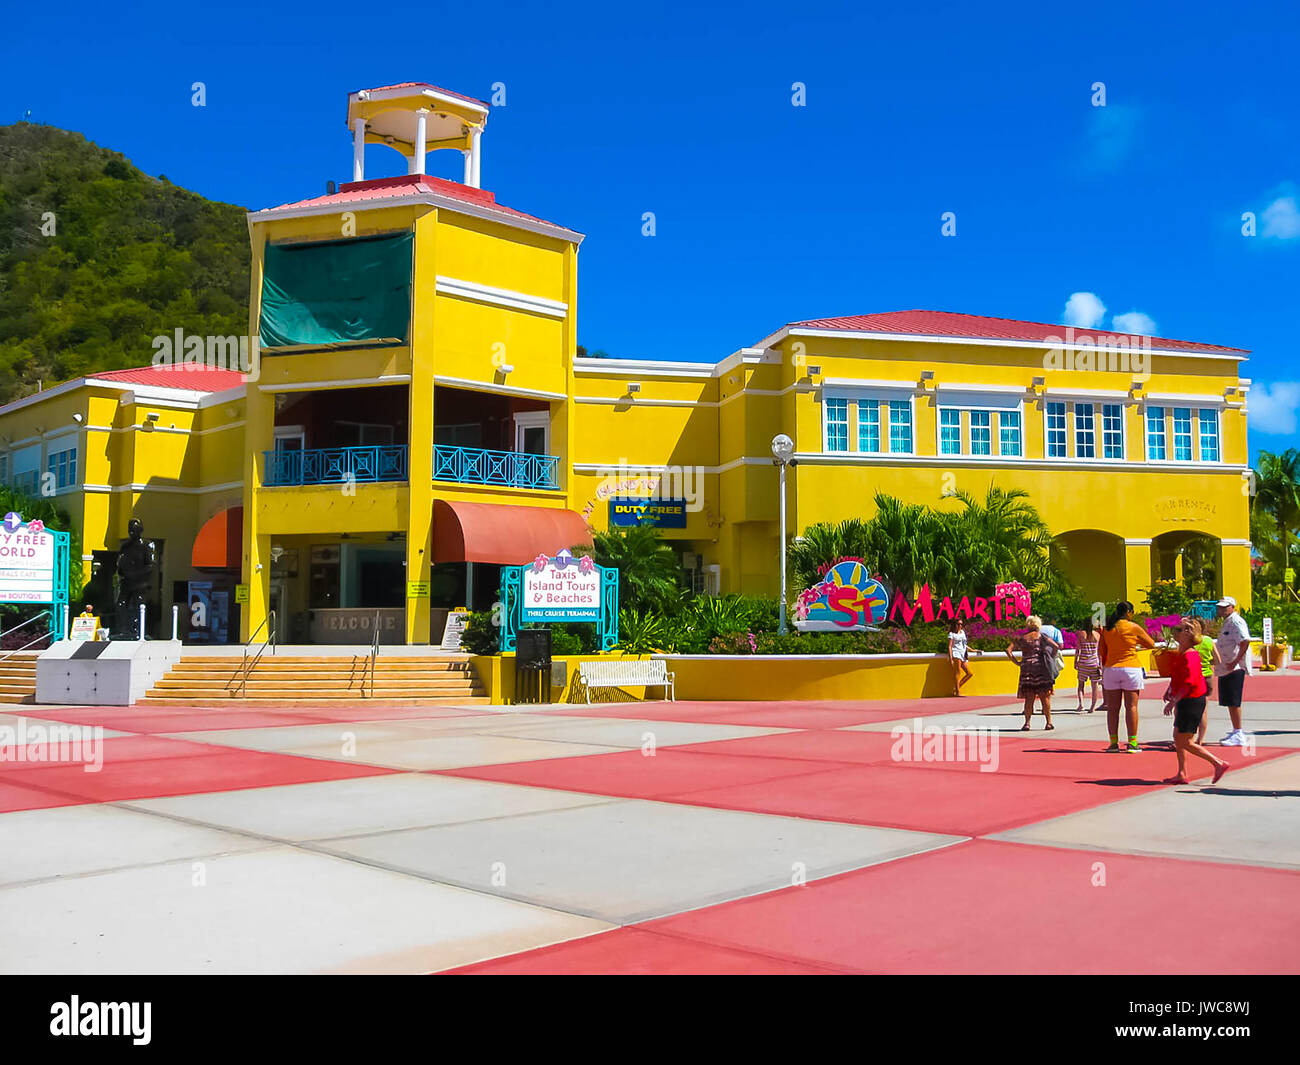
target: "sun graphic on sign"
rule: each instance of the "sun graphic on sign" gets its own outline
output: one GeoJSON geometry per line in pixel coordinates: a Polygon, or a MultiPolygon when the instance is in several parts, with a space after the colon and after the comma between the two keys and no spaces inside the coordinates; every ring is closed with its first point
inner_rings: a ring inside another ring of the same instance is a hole
{"type": "Polygon", "coordinates": [[[805,592],[806,602],[800,604],[805,610],[804,616],[808,622],[829,621],[844,627],[856,624],[875,624],[883,621],[888,613],[889,597],[883,585],[873,577],[862,562],[854,560],[842,560],[828,569],[819,583],[805,592]]]}

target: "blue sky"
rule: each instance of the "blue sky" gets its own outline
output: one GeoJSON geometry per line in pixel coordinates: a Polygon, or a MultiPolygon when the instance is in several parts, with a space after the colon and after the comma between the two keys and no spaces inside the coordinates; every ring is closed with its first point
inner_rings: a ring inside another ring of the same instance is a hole
{"type": "MultiPolygon", "coordinates": [[[[617,355],[713,360],[792,320],[920,307],[1062,323],[1069,298],[1108,327],[1150,320],[1160,335],[1250,348],[1252,450],[1295,445],[1300,382],[1295,335],[1300,305],[1300,134],[1295,69],[1300,33],[1297,5],[1238,3],[1215,12],[1192,5],[896,5],[753,3],[743,5],[477,4],[365,5],[324,1],[309,5],[246,4],[22,7],[10,13],[0,75],[0,122],[23,117],[75,130],[208,197],[257,208],[324,192],[325,180],[350,178],[347,91],[418,79],[488,99],[494,82],[506,85],[506,106],[494,109],[483,144],[483,183],[504,203],[582,231],[579,342],[617,355]],[[940,236],[943,212],[956,213],[957,236],[940,236]],[[206,107],[190,106],[193,82],[206,83],[206,107]],[[1257,236],[1241,235],[1245,211],[1255,212],[1257,236]],[[792,106],[793,83],[806,84],[806,107],[792,106]],[[1094,82],[1105,83],[1106,108],[1092,106],[1094,82]],[[656,236],[641,236],[645,211],[656,215],[656,236]]],[[[368,151],[368,176],[401,172],[400,157],[376,146],[368,151]]],[[[459,156],[435,152],[430,170],[458,178],[459,156]]]]}

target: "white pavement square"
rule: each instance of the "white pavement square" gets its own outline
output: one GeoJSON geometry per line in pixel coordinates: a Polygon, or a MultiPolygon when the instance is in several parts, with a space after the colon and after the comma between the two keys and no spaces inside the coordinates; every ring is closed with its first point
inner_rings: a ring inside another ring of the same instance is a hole
{"type": "Polygon", "coordinates": [[[801,875],[810,880],[951,844],[963,837],[799,819],[638,800],[626,801],[435,828],[402,831],[320,844],[323,849],[425,877],[614,922],[637,921],[789,886],[801,875]]]}

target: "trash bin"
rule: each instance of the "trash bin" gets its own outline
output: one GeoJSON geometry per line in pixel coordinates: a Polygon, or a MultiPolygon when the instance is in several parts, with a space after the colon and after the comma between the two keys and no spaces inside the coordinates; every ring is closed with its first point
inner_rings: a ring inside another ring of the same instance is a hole
{"type": "Polygon", "coordinates": [[[516,654],[515,703],[550,703],[550,694],[552,663],[552,632],[548,629],[520,629],[516,636],[516,654]]]}

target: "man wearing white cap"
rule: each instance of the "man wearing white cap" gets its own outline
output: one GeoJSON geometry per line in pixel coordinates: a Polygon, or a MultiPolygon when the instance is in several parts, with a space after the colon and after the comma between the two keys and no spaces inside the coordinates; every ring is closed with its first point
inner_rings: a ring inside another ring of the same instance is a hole
{"type": "Polygon", "coordinates": [[[1232,727],[1220,743],[1227,746],[1243,746],[1245,742],[1241,710],[1245,677],[1250,671],[1250,639],[1247,624],[1237,610],[1237,603],[1234,597],[1226,595],[1217,602],[1217,615],[1222,621],[1222,627],[1215,644],[1221,660],[1216,667],[1219,705],[1228,709],[1232,727]]]}

